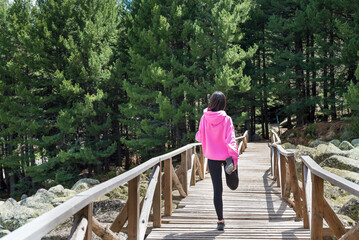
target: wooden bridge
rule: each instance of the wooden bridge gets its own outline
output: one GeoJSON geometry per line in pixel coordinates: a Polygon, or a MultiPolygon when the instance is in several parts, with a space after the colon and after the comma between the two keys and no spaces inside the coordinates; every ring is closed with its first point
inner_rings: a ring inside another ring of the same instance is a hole
{"type": "Polygon", "coordinates": [[[202,153],[201,144],[190,144],[174,151],[152,159],[118,176],[77,195],[69,200],[6,236],[2,240],[40,239],[58,225],[73,215],[74,222],[69,239],[92,239],[93,233],[105,240],[119,239],[115,234],[126,228],[129,239],[256,239],[321,239],[325,236],[335,236],[339,239],[359,239],[359,225],[346,230],[323,196],[323,180],[327,181],[354,195],[359,197],[359,185],[353,183],[324,170],[308,156],[302,156],[302,169],[303,181],[299,182],[293,153],[287,151],[281,147],[279,137],[273,132],[270,143],[248,143],[247,132],[237,139],[239,146],[240,156],[238,164],[239,174],[239,188],[233,192],[224,186],[224,215],[226,226],[224,231],[216,231],[217,219],[212,200],[212,188],[209,174],[207,174],[207,163],[202,153]],[[129,183],[128,201],[111,226],[104,225],[93,218],[93,202],[100,197],[127,182],[129,183]],[[141,200],[139,193],[139,175],[151,168],[152,172],[146,194],[141,200]],[[173,199],[182,198],[176,209],[174,206],[173,199]],[[147,236],[149,221],[152,221],[153,229],[147,236]],[[178,190],[179,196],[174,196],[173,187],[178,190]]]}

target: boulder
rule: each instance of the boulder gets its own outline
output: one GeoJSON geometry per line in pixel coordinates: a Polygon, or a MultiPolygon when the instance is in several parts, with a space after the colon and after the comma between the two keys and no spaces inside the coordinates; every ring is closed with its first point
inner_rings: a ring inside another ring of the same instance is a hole
{"type": "Polygon", "coordinates": [[[357,184],[359,184],[359,173],[355,172],[333,168],[328,167],[324,167],[322,168],[341,177],[353,182],[357,184]]]}
{"type": "Polygon", "coordinates": [[[340,140],[336,139],[334,139],[329,142],[330,143],[336,146],[337,147],[339,147],[340,143],[341,143],[340,140]]]}
{"type": "Polygon", "coordinates": [[[359,148],[356,148],[352,149],[348,151],[344,151],[347,157],[353,159],[359,160],[359,148]]]}
{"type": "Polygon", "coordinates": [[[325,160],[321,163],[320,162],[320,166],[325,167],[329,167],[334,168],[351,171],[354,172],[359,172],[359,161],[354,159],[349,158],[342,156],[337,155],[333,155],[325,160]]]}
{"type": "Polygon", "coordinates": [[[350,150],[354,148],[352,144],[347,141],[343,141],[339,146],[339,149],[344,150],[350,150]]]}
{"type": "Polygon", "coordinates": [[[41,213],[47,212],[53,208],[53,206],[51,203],[56,197],[56,195],[50,192],[45,189],[39,189],[36,193],[36,194],[23,200],[21,200],[20,205],[23,206],[30,208],[36,209],[41,213]]]}
{"type": "Polygon", "coordinates": [[[308,146],[312,148],[314,148],[321,144],[328,144],[324,141],[319,140],[315,140],[311,142],[310,142],[308,146]]]}
{"type": "Polygon", "coordinates": [[[10,233],[10,231],[6,229],[4,229],[0,224],[0,238],[10,233]]]}
{"type": "Polygon", "coordinates": [[[288,142],[283,144],[282,143],[282,147],[286,149],[296,149],[296,146],[293,144],[288,142]]]}
{"type": "Polygon", "coordinates": [[[0,223],[4,228],[9,230],[12,231],[16,229],[40,215],[42,215],[40,211],[36,209],[26,207],[21,205],[11,198],[9,198],[5,203],[0,206],[0,223]]]}
{"type": "Polygon", "coordinates": [[[81,192],[86,190],[90,188],[95,185],[99,184],[100,182],[98,180],[89,178],[83,178],[76,182],[71,189],[71,190],[75,190],[77,192],[81,192]]]}
{"type": "Polygon", "coordinates": [[[338,217],[341,221],[344,226],[344,227],[349,228],[353,227],[356,223],[354,220],[347,216],[342,214],[337,214],[338,217]]]}
{"type": "Polygon", "coordinates": [[[331,156],[334,155],[346,156],[346,153],[344,152],[334,145],[330,143],[328,144],[321,144],[317,146],[313,158],[318,164],[320,163],[331,156]]]}
{"type": "Polygon", "coordinates": [[[359,198],[357,197],[353,197],[341,207],[338,213],[341,214],[348,216],[352,219],[358,222],[359,220],[359,198]]]}
{"type": "Polygon", "coordinates": [[[78,193],[74,190],[66,189],[61,185],[58,185],[53,187],[48,190],[49,192],[54,194],[57,198],[61,198],[63,197],[68,199],[72,197],[78,193]]]}
{"type": "Polygon", "coordinates": [[[355,147],[359,147],[359,139],[355,139],[351,141],[351,144],[355,147]]]}
{"type": "Polygon", "coordinates": [[[29,195],[23,194],[22,193],[21,200],[22,200],[26,199],[28,196],[29,195]]]}

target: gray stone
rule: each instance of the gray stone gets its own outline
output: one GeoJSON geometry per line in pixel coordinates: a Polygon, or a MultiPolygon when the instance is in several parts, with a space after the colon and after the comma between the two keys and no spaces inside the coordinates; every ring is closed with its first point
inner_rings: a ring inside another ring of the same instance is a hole
{"type": "Polygon", "coordinates": [[[98,180],[94,179],[87,178],[83,178],[76,182],[71,189],[71,190],[75,190],[77,192],[81,192],[86,190],[90,188],[95,185],[99,184],[100,182],[98,180]]]}
{"type": "Polygon", "coordinates": [[[293,144],[288,142],[283,144],[282,143],[282,147],[286,149],[296,149],[296,146],[293,144]]]}
{"type": "Polygon", "coordinates": [[[342,156],[337,155],[333,155],[325,160],[321,163],[320,162],[320,166],[325,167],[325,166],[328,167],[334,168],[351,171],[354,172],[359,172],[359,161],[354,159],[349,158],[342,156]]]}
{"type": "Polygon", "coordinates": [[[347,141],[343,141],[339,146],[340,149],[343,150],[350,150],[354,148],[352,144],[347,141]]]}
{"type": "Polygon", "coordinates": [[[334,139],[329,142],[330,143],[336,146],[336,147],[340,147],[339,146],[341,142],[341,141],[337,139],[334,139]]]}
{"type": "Polygon", "coordinates": [[[320,163],[331,156],[334,155],[346,156],[346,153],[344,152],[334,145],[330,143],[328,144],[321,144],[316,147],[316,150],[314,155],[313,158],[318,164],[320,163]]]}
{"type": "Polygon", "coordinates": [[[22,193],[21,200],[22,200],[26,199],[28,196],[29,195],[23,194],[22,193]]]}
{"type": "Polygon", "coordinates": [[[351,144],[355,147],[359,147],[359,139],[355,139],[351,141],[351,144]]]}
{"type": "Polygon", "coordinates": [[[337,175],[348,180],[353,182],[357,184],[359,184],[359,173],[355,172],[333,168],[328,167],[324,167],[322,168],[337,175]]]}
{"type": "Polygon", "coordinates": [[[319,140],[315,140],[311,142],[310,142],[308,146],[312,148],[314,148],[320,145],[321,144],[327,144],[327,142],[319,140]]]}
{"type": "Polygon", "coordinates": [[[45,189],[39,189],[36,193],[36,194],[21,201],[19,205],[23,206],[37,210],[39,214],[45,213],[53,208],[53,206],[51,203],[56,197],[56,195],[50,192],[45,189]]]}
{"type": "Polygon", "coordinates": [[[59,184],[59,185],[52,187],[48,190],[49,192],[54,194],[57,197],[63,197],[64,195],[64,190],[65,190],[63,186],[59,184]]]}
{"type": "Polygon", "coordinates": [[[0,224],[0,238],[10,233],[10,231],[6,229],[4,229],[0,224]]]}
{"type": "Polygon", "coordinates": [[[301,145],[297,145],[296,148],[297,149],[303,154],[301,155],[308,155],[312,157],[313,157],[316,151],[316,149],[314,148],[309,147],[301,145]]]}
{"type": "Polygon", "coordinates": [[[356,221],[359,221],[359,198],[357,197],[353,197],[341,207],[338,213],[341,214],[343,214],[350,217],[352,219],[356,221]]]}
{"type": "Polygon", "coordinates": [[[348,151],[343,151],[345,152],[347,157],[350,158],[354,159],[359,160],[359,148],[355,148],[348,151]]]}
{"type": "Polygon", "coordinates": [[[347,128],[345,128],[340,138],[342,140],[344,140],[352,138],[355,133],[347,128]]]}
{"type": "Polygon", "coordinates": [[[30,208],[20,205],[15,206],[11,204],[7,205],[5,202],[0,208],[0,224],[5,228],[11,231],[15,230],[16,229],[35,218],[41,215],[43,213],[42,212],[36,209],[30,208]],[[5,207],[3,206],[6,205],[5,207]]]}

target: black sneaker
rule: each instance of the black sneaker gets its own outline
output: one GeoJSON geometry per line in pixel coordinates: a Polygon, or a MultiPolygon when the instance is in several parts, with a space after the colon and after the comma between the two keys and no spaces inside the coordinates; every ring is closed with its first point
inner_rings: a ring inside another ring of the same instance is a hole
{"type": "Polygon", "coordinates": [[[223,222],[217,222],[217,230],[222,231],[224,230],[225,223],[223,222]]]}

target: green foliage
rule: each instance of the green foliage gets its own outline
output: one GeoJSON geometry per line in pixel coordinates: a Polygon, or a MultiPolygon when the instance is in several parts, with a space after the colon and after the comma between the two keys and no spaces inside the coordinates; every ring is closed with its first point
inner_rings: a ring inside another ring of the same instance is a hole
{"type": "Polygon", "coordinates": [[[359,137],[359,84],[354,84],[352,81],[348,88],[348,92],[345,94],[345,98],[347,103],[352,111],[351,124],[351,128],[359,137]]]}
{"type": "Polygon", "coordinates": [[[316,131],[317,125],[316,123],[312,123],[314,124],[310,124],[306,127],[305,131],[305,135],[309,135],[314,138],[314,137],[318,137],[316,136],[318,135],[316,131]]]}

